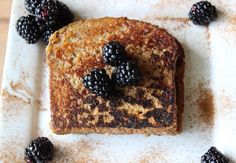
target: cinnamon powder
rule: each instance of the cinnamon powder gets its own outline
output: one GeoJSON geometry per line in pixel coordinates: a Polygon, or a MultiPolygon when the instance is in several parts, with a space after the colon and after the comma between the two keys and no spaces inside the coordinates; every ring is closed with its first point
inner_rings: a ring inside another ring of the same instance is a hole
{"type": "Polygon", "coordinates": [[[197,101],[197,102],[199,109],[200,113],[200,117],[202,121],[209,125],[213,125],[214,119],[215,110],[214,103],[214,97],[212,92],[213,91],[208,88],[204,88],[201,84],[199,87],[200,92],[197,101]]]}

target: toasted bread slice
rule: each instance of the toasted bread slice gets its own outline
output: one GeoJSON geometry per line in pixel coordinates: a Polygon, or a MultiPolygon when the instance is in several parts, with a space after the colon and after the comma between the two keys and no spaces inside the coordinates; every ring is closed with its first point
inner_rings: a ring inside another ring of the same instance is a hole
{"type": "Polygon", "coordinates": [[[50,91],[51,113],[51,128],[53,132],[58,134],[79,133],[96,133],[119,134],[131,134],[135,133],[148,134],[174,134],[178,133],[177,117],[177,108],[182,111],[183,105],[183,94],[175,91],[177,90],[183,92],[183,76],[184,64],[183,60],[184,56],[183,50],[179,42],[165,30],[151,24],[125,18],[107,18],[94,19],[79,21],[69,25],[54,33],[51,37],[46,50],[47,56],[47,60],[50,70],[50,91]],[[110,76],[113,68],[103,63],[102,54],[102,47],[111,40],[119,41],[125,46],[128,57],[136,60],[141,70],[143,79],[138,86],[129,86],[121,88],[122,96],[117,96],[117,98],[106,99],[95,95],[89,92],[84,86],[81,79],[93,68],[104,68],[110,76]],[[178,103],[180,108],[176,107],[178,103]]]}

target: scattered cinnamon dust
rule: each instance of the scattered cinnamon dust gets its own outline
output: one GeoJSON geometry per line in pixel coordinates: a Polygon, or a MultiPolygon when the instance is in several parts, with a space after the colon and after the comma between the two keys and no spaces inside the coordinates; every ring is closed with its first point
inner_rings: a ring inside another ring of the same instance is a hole
{"type": "Polygon", "coordinates": [[[184,23],[186,24],[190,22],[191,21],[187,18],[181,17],[175,17],[164,16],[160,17],[155,17],[156,19],[166,21],[174,21],[184,23]]]}
{"type": "Polygon", "coordinates": [[[215,109],[214,102],[214,98],[213,93],[211,89],[207,88],[200,84],[199,87],[199,95],[197,101],[197,102],[199,109],[200,113],[200,117],[202,121],[209,125],[213,125],[214,121],[215,109]]]}
{"type": "Polygon", "coordinates": [[[19,80],[20,80],[25,83],[28,79],[30,76],[29,74],[23,71],[22,73],[21,71],[21,74],[19,78],[19,80]]]}
{"type": "Polygon", "coordinates": [[[209,30],[209,29],[208,25],[206,28],[206,32],[207,44],[208,45],[206,51],[209,56],[211,53],[211,39],[210,41],[211,37],[211,34],[209,30]]]}
{"type": "Polygon", "coordinates": [[[94,157],[93,154],[93,153],[100,144],[101,146],[101,143],[96,141],[91,141],[87,140],[83,139],[85,140],[81,140],[69,143],[58,142],[55,140],[53,140],[53,141],[55,145],[55,153],[54,157],[55,159],[51,162],[55,163],[60,162],[67,162],[86,163],[88,162],[99,163],[103,161],[98,159],[94,157]]]}
{"type": "Polygon", "coordinates": [[[187,29],[190,25],[186,23],[182,23],[173,28],[174,31],[182,30],[187,29]]]}
{"type": "Polygon", "coordinates": [[[145,163],[154,162],[155,162],[159,160],[161,160],[163,162],[167,162],[165,158],[167,156],[165,152],[159,147],[152,147],[148,149],[143,151],[142,152],[139,156],[136,161],[133,162],[145,163]]]}
{"type": "Polygon", "coordinates": [[[145,19],[143,20],[155,20],[168,21],[172,21],[182,23],[184,25],[188,24],[190,21],[188,18],[182,17],[177,17],[163,16],[147,16],[143,18],[145,19]]]}
{"type": "Polygon", "coordinates": [[[165,7],[165,8],[170,6],[173,5],[180,7],[181,6],[186,5],[184,4],[189,3],[188,0],[159,0],[158,3],[157,3],[153,5],[152,6],[152,7],[157,8],[161,7],[165,7]]]}
{"type": "Polygon", "coordinates": [[[21,103],[26,104],[30,104],[31,103],[30,99],[25,100],[17,96],[13,95],[11,95],[8,91],[4,89],[2,92],[1,97],[2,95],[1,99],[2,97],[2,102],[4,103],[15,102],[16,104],[16,102],[20,104],[23,104],[21,103]]]}
{"type": "Polygon", "coordinates": [[[207,27],[207,38],[208,42],[210,42],[211,34],[209,31],[209,27],[207,27]]]}
{"type": "Polygon", "coordinates": [[[44,107],[43,108],[42,101],[38,99],[39,100],[35,100],[34,105],[35,108],[39,111],[48,111],[48,109],[44,107]]]}
{"type": "Polygon", "coordinates": [[[24,154],[24,145],[21,143],[18,142],[19,138],[14,138],[16,139],[13,139],[9,141],[5,142],[1,142],[2,147],[0,153],[0,162],[6,163],[10,163],[12,162],[16,163],[20,163],[24,162],[24,158],[23,160],[24,154]],[[22,153],[17,151],[21,151],[23,149],[22,153]]]}
{"type": "Polygon", "coordinates": [[[234,15],[229,18],[229,22],[233,24],[236,24],[236,15],[234,15]]]}
{"type": "Polygon", "coordinates": [[[26,86],[20,82],[13,83],[13,80],[12,82],[11,80],[10,85],[12,89],[12,90],[17,91],[17,90],[21,90],[25,92],[30,96],[32,96],[33,93],[32,92],[29,88],[26,88],[26,86]]]}
{"type": "Polygon", "coordinates": [[[222,94],[219,98],[220,102],[220,106],[219,110],[222,112],[226,111],[231,110],[231,109],[236,107],[236,100],[233,100],[233,98],[229,96],[227,96],[224,94],[222,94]]]}

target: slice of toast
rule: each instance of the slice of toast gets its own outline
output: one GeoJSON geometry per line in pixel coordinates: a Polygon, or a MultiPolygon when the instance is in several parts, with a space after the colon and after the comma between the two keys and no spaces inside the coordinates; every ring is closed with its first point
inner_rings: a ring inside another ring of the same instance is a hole
{"type": "Polygon", "coordinates": [[[79,133],[96,133],[119,134],[131,134],[135,133],[148,134],[174,134],[178,133],[179,124],[178,123],[181,114],[176,114],[183,109],[183,92],[184,54],[182,47],[178,41],[165,30],[144,22],[122,18],[111,18],[104,18],[79,21],[65,27],[54,33],[51,37],[46,50],[47,56],[47,61],[50,71],[50,91],[51,113],[51,128],[53,132],[58,134],[79,133]],[[105,44],[112,40],[120,42],[126,47],[127,56],[136,60],[141,71],[143,80],[138,86],[128,86],[121,89],[122,95],[115,98],[107,99],[94,95],[87,90],[82,83],[82,79],[92,68],[104,68],[110,76],[113,68],[103,63],[102,56],[102,49],[105,44]]]}

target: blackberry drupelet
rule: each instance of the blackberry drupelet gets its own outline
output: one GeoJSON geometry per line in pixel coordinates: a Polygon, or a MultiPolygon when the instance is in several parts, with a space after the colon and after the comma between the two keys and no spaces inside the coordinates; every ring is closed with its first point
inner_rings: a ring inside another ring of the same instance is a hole
{"type": "Polygon", "coordinates": [[[193,23],[199,25],[207,25],[211,22],[215,20],[217,18],[217,14],[215,6],[213,6],[210,2],[206,1],[201,1],[199,2],[194,4],[191,8],[188,15],[190,20],[192,20],[193,23]]]}
{"type": "Polygon", "coordinates": [[[26,10],[31,14],[35,14],[35,10],[38,5],[40,4],[41,0],[25,0],[25,2],[24,2],[26,10]]]}
{"type": "Polygon", "coordinates": [[[44,137],[39,137],[36,139],[31,141],[31,142],[25,149],[25,160],[30,163],[34,163],[43,162],[41,163],[52,160],[53,154],[53,145],[51,141],[48,138],[44,137]]]}
{"type": "Polygon", "coordinates": [[[95,68],[95,69],[92,70],[90,74],[88,74],[83,78],[83,82],[84,86],[92,92],[96,94],[97,95],[104,97],[108,97],[111,93],[112,89],[111,81],[108,75],[107,75],[105,70],[103,69],[100,70],[95,68]]]}
{"type": "Polygon", "coordinates": [[[40,26],[46,25],[47,26],[55,26],[57,22],[59,14],[59,11],[55,1],[53,0],[42,0],[40,4],[39,4],[35,10],[36,20],[40,26]]]}
{"type": "Polygon", "coordinates": [[[59,11],[58,19],[58,23],[57,27],[60,28],[61,28],[67,25],[73,21],[74,17],[73,15],[67,6],[63,3],[59,1],[56,1],[56,4],[59,11]]]}
{"type": "Polygon", "coordinates": [[[130,85],[136,85],[140,82],[141,78],[141,73],[138,67],[137,68],[137,63],[134,61],[130,61],[126,62],[123,62],[122,64],[115,68],[115,69],[112,74],[112,79],[116,84],[121,86],[130,85]]]}
{"type": "Polygon", "coordinates": [[[27,43],[32,44],[36,42],[40,37],[41,36],[41,32],[38,25],[37,24],[35,20],[35,17],[31,15],[27,15],[29,16],[24,16],[20,17],[17,21],[16,28],[19,35],[26,40],[27,43]]]}
{"type": "Polygon", "coordinates": [[[46,45],[50,42],[49,41],[50,36],[56,31],[52,28],[48,27],[47,29],[46,27],[42,34],[42,40],[46,45]]]}
{"type": "Polygon", "coordinates": [[[107,43],[104,47],[102,52],[104,61],[105,63],[110,65],[113,66],[117,66],[119,65],[125,60],[126,56],[125,47],[121,44],[120,43],[115,41],[110,41],[112,42],[107,43]]]}
{"type": "Polygon", "coordinates": [[[211,147],[201,158],[201,163],[228,163],[229,161],[223,154],[214,147],[211,147]]]}

